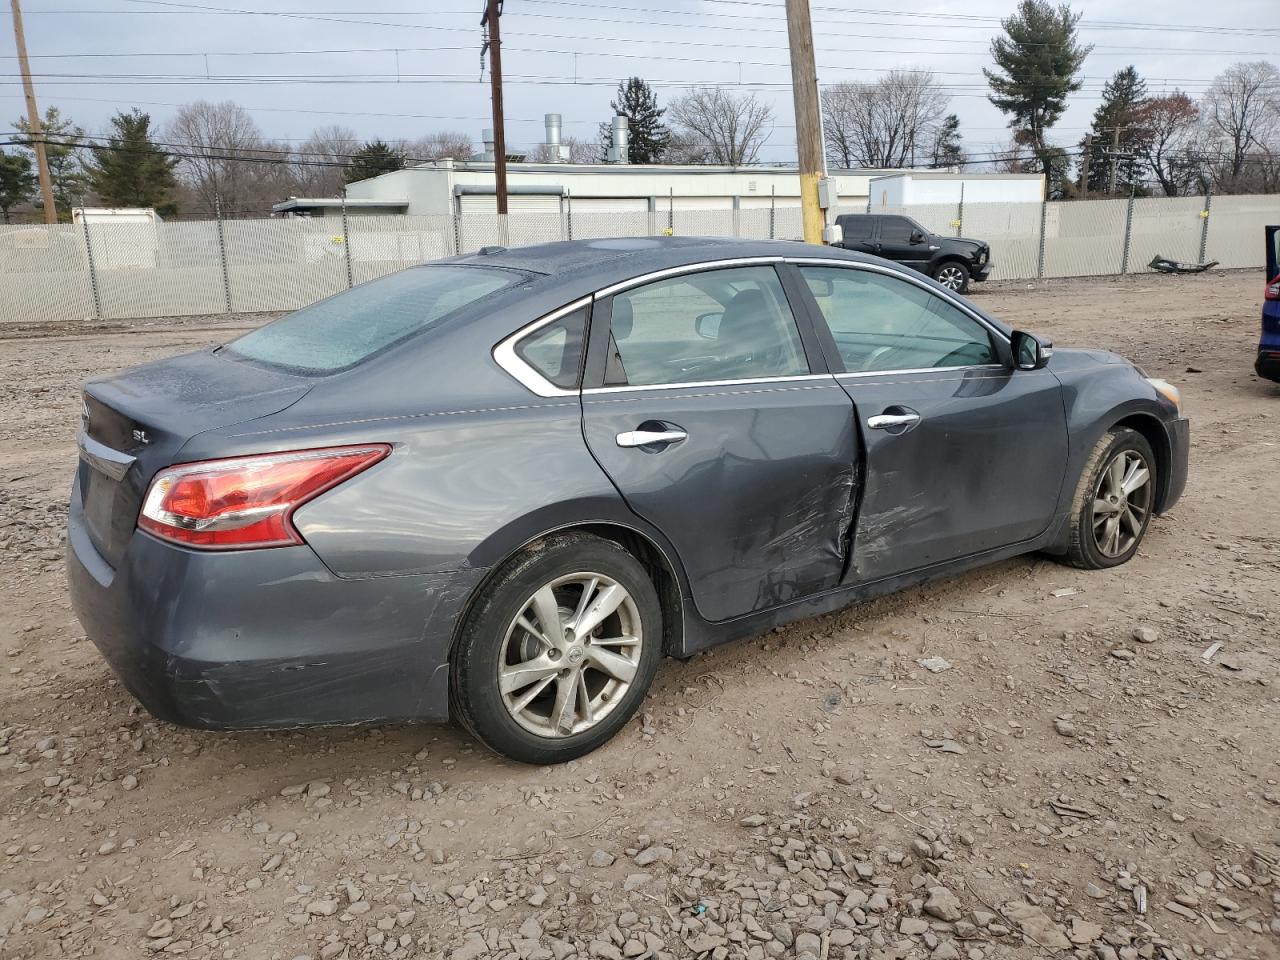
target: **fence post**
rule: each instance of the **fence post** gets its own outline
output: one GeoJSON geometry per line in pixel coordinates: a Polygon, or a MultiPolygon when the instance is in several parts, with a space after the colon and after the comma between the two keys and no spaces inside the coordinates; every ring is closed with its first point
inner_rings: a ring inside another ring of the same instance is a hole
{"type": "Polygon", "coordinates": [[[566,193],[566,213],[567,239],[571,241],[574,239],[573,231],[572,208],[572,198],[571,193],[566,193]]]}
{"type": "Polygon", "coordinates": [[[98,284],[92,244],[89,228],[88,217],[82,201],[81,208],[81,224],[85,240],[88,264],[90,284],[94,303],[95,319],[106,319],[103,312],[100,289],[98,284]]]}
{"type": "Polygon", "coordinates": [[[220,197],[215,194],[215,215],[216,227],[224,292],[225,309],[227,313],[233,312],[231,290],[224,232],[224,228],[220,210],[220,197]]]}
{"type": "Polygon", "coordinates": [[[775,239],[776,199],[776,184],[771,186],[771,200],[769,218],[769,239],[775,239]]]}
{"type": "Polygon", "coordinates": [[[1206,262],[1212,196],[1211,191],[1206,191],[1204,206],[1200,214],[1202,220],[1198,262],[1202,265],[1206,262]]]}
{"type": "Polygon", "coordinates": [[[1048,204],[1048,200],[1042,200],[1038,250],[1037,279],[1043,279],[1045,275],[1047,214],[1048,204]]]}
{"type": "Polygon", "coordinates": [[[341,211],[343,246],[348,288],[353,288],[353,273],[348,224],[348,217],[346,203],[346,188],[344,185],[341,195],[341,211]]]}
{"type": "Polygon", "coordinates": [[[1131,187],[1131,192],[1127,204],[1125,230],[1121,270],[1121,274],[1127,274],[1131,242],[1131,235],[1135,197],[1135,190],[1131,187]]]}
{"type": "Polygon", "coordinates": [[[961,181],[960,188],[960,194],[957,213],[956,228],[956,237],[961,237],[963,233],[964,199],[965,185],[961,181]]]}
{"type": "Polygon", "coordinates": [[[734,195],[732,198],[732,233],[733,237],[737,238],[741,237],[740,206],[740,196],[734,195]]]}
{"type": "Polygon", "coordinates": [[[456,212],[452,214],[454,240],[455,246],[454,255],[461,255],[462,251],[461,216],[456,212]]]}
{"type": "Polygon", "coordinates": [[[872,211],[872,200],[870,195],[868,195],[866,209],[866,213],[869,215],[872,211]]]}
{"type": "Polygon", "coordinates": [[[668,225],[667,229],[668,235],[674,235],[674,189],[669,187],[669,198],[668,225]]]}

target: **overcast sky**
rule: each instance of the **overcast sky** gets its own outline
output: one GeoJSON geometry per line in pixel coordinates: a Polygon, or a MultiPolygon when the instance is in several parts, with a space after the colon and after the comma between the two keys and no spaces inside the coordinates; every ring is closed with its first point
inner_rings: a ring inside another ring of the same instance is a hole
{"type": "MultiPolygon", "coordinates": [[[[267,137],[301,142],[317,126],[341,122],[363,138],[412,138],[439,129],[462,130],[478,140],[489,113],[488,84],[480,82],[480,0],[258,0],[240,7],[234,0],[23,0],[27,36],[41,109],[54,104],[91,132],[101,133],[115,111],[139,105],[162,125],[181,103],[202,99],[235,99],[250,111],[267,137]]],[[[741,84],[771,102],[776,116],[761,161],[795,162],[783,0],[507,0],[502,23],[509,149],[541,142],[544,112],[561,112],[567,134],[593,139],[620,78],[637,74],[654,84],[663,103],[697,83],[741,84]]],[[[931,69],[951,96],[969,152],[986,152],[1007,142],[1003,116],[988,103],[981,68],[989,63],[988,42],[1017,0],[866,0],[866,8],[835,0],[812,0],[820,84],[865,79],[896,65],[931,69]]],[[[1154,93],[1179,87],[1196,96],[1232,61],[1265,59],[1280,64],[1277,0],[1173,0],[1141,5],[1123,0],[1090,0],[1073,5],[1083,13],[1082,40],[1095,46],[1084,67],[1085,85],[1051,135],[1060,144],[1076,143],[1087,128],[1103,82],[1118,68],[1134,63],[1154,93]]],[[[6,21],[0,40],[4,65],[0,112],[4,130],[24,112],[11,29],[6,21]]]]}

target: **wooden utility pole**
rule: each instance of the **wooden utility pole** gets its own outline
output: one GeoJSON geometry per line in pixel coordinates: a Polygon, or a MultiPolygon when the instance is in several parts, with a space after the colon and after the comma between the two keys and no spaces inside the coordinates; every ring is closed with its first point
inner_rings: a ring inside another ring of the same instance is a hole
{"type": "Polygon", "coordinates": [[[494,146],[495,194],[498,214],[506,214],[508,210],[503,98],[501,63],[500,17],[502,0],[486,0],[486,12],[482,22],[487,25],[487,38],[485,43],[490,59],[492,115],[494,146]]]}
{"type": "Polygon", "coordinates": [[[808,0],[786,0],[786,8],[790,53],[804,238],[808,243],[822,244],[824,220],[818,197],[818,185],[823,173],[823,145],[812,27],[808,0]]]}
{"type": "Polygon", "coordinates": [[[1085,138],[1081,163],[1080,188],[1080,193],[1082,198],[1087,198],[1089,191],[1089,184],[1092,144],[1092,135],[1088,134],[1085,138]]]}
{"type": "Polygon", "coordinates": [[[19,0],[11,0],[12,17],[16,46],[22,78],[30,131],[36,156],[40,188],[43,201],[45,223],[52,224],[57,223],[57,217],[42,128],[29,66],[19,0]]]}
{"type": "Polygon", "coordinates": [[[1120,134],[1123,127],[1119,125],[1111,129],[1113,134],[1112,142],[1110,176],[1109,175],[1109,195],[1115,196],[1117,183],[1117,171],[1120,154],[1120,134]]]}

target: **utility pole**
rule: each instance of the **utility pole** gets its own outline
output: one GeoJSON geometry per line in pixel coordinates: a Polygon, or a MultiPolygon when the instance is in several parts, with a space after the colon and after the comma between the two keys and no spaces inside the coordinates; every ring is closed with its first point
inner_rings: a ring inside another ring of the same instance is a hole
{"type": "Polygon", "coordinates": [[[823,175],[824,157],[813,36],[808,0],[785,0],[790,53],[804,236],[806,243],[822,244],[824,217],[819,204],[819,182],[823,175]]]}
{"type": "Polygon", "coordinates": [[[1080,190],[1081,198],[1088,198],[1090,180],[1089,182],[1091,160],[1092,142],[1092,134],[1086,134],[1081,161],[1080,190]]]}
{"type": "Polygon", "coordinates": [[[486,0],[486,11],[481,23],[486,26],[486,36],[482,53],[487,49],[490,59],[492,118],[494,133],[495,194],[498,214],[505,215],[508,211],[503,99],[501,64],[501,46],[499,21],[501,13],[502,0],[486,0]]]}
{"type": "Polygon", "coordinates": [[[1108,193],[1113,196],[1116,192],[1117,182],[1117,171],[1120,154],[1120,134],[1123,127],[1118,125],[1112,129],[1113,138],[1112,139],[1111,162],[1108,193]]]}
{"type": "Polygon", "coordinates": [[[42,128],[29,66],[19,0],[10,0],[15,40],[28,115],[28,120],[37,162],[40,189],[43,201],[45,223],[52,224],[57,223],[57,217],[42,128]]]}

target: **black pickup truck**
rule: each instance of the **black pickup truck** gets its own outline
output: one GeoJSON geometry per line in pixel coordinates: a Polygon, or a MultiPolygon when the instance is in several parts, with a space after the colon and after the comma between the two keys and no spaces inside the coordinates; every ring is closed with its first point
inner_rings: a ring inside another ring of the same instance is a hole
{"type": "Polygon", "coordinates": [[[871,254],[909,266],[932,277],[948,289],[963,294],[971,281],[987,280],[992,268],[989,245],[981,241],[940,236],[930,233],[916,221],[906,216],[883,214],[852,214],[837,216],[836,223],[842,228],[843,238],[837,247],[871,254]]]}

